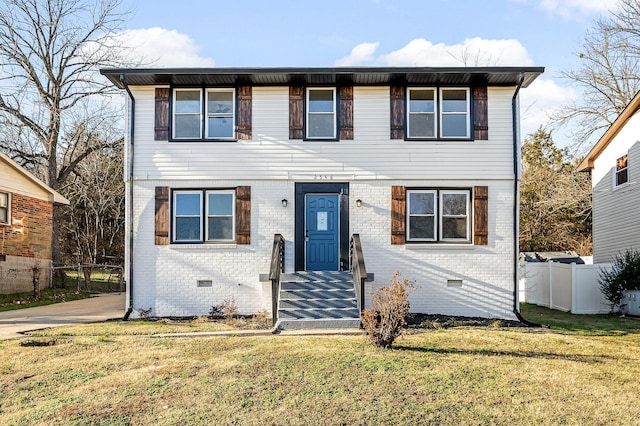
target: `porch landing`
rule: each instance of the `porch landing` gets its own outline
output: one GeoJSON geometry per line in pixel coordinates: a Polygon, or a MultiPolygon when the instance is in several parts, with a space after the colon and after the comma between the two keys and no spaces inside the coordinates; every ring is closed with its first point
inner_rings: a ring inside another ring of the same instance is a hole
{"type": "Polygon", "coordinates": [[[351,273],[340,271],[308,271],[282,275],[279,298],[278,319],[276,328],[281,330],[300,329],[327,329],[356,328],[360,327],[360,314],[351,273]]]}

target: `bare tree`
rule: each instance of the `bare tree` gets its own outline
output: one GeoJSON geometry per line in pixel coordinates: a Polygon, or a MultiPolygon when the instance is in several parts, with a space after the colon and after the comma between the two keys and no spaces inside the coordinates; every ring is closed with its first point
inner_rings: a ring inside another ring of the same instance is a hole
{"type": "Polygon", "coordinates": [[[620,2],[617,11],[607,18],[598,20],[584,38],[580,50],[576,55],[579,61],[577,66],[567,68],[562,72],[562,76],[580,89],[581,94],[580,99],[571,104],[564,106],[552,116],[553,123],[561,125],[571,123],[574,130],[573,139],[573,147],[576,152],[583,151],[585,147],[589,147],[610,125],[640,89],[640,0],[625,0],[620,2]]]}
{"type": "MultiPolygon", "coordinates": [[[[122,178],[123,160],[123,138],[109,147],[93,152],[79,165],[66,182],[64,192],[71,204],[62,209],[63,228],[62,245],[69,264],[75,261],[89,264],[104,263],[108,261],[121,261],[124,251],[124,182],[122,178]]],[[[101,138],[99,132],[88,132],[80,127],[72,137],[79,138],[101,138]]],[[[87,275],[84,280],[89,284],[92,266],[83,269],[87,275]]]]}
{"type": "Polygon", "coordinates": [[[579,160],[569,156],[567,152],[556,147],[550,133],[541,129],[527,137],[522,149],[523,171],[521,182],[520,213],[520,246],[522,251],[557,251],[574,250],[581,255],[591,255],[591,191],[590,176],[585,173],[575,173],[575,167],[579,160]]]}
{"type": "MultiPolygon", "coordinates": [[[[0,135],[0,148],[22,163],[40,173],[53,189],[60,190],[67,179],[91,153],[104,148],[119,139],[121,130],[116,129],[117,137],[73,139],[74,129],[88,129],[106,120],[113,123],[104,112],[109,110],[97,98],[115,94],[115,88],[95,72],[101,67],[122,65],[124,51],[113,36],[121,27],[125,15],[119,12],[120,0],[4,0],[0,5],[0,128],[4,128],[4,134],[0,135]]],[[[53,248],[53,261],[60,264],[61,256],[58,236],[60,213],[56,206],[53,216],[54,239],[53,248]]]]}

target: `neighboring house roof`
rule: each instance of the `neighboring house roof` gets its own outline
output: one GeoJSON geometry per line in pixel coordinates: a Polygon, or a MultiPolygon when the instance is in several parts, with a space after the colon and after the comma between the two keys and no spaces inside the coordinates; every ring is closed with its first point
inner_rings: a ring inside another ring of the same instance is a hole
{"type": "Polygon", "coordinates": [[[34,176],[4,153],[0,151],[0,160],[5,162],[7,164],[18,173],[24,177],[35,185],[51,195],[51,198],[54,204],[66,205],[70,204],[69,200],[50,187],[39,179],[34,176]]]}
{"type": "Polygon", "coordinates": [[[545,71],[543,67],[346,67],[344,68],[152,68],[146,69],[140,68],[104,69],[100,71],[117,87],[124,88],[122,77],[127,85],[217,85],[221,86],[238,85],[284,86],[293,84],[306,85],[391,85],[435,85],[439,84],[454,85],[462,85],[483,84],[497,86],[517,85],[523,78],[522,85],[526,87],[545,71]]]}
{"type": "Polygon", "coordinates": [[[579,171],[589,171],[593,169],[595,161],[624,126],[629,119],[640,109],[640,91],[639,91],[602,136],[580,164],[577,169],[579,171]]]}

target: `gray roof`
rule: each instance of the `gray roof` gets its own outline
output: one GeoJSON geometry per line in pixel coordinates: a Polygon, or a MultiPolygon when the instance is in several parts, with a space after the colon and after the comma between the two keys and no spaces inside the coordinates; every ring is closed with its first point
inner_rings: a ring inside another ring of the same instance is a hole
{"type": "Polygon", "coordinates": [[[434,85],[464,86],[475,85],[510,86],[518,84],[523,76],[523,87],[526,87],[544,72],[544,67],[349,67],[347,68],[121,68],[112,68],[99,70],[116,86],[123,89],[122,77],[127,85],[136,86],[145,85],[208,86],[236,86],[241,85],[264,86],[313,85],[434,85]]]}

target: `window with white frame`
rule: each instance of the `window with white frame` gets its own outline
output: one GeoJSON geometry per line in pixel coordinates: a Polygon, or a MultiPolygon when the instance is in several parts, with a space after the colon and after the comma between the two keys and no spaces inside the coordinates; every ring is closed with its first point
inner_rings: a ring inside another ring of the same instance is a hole
{"type": "Polygon", "coordinates": [[[470,92],[468,88],[408,88],[407,93],[407,138],[412,139],[443,139],[452,138],[465,139],[470,138],[470,92]]]}
{"type": "Polygon", "coordinates": [[[628,183],[628,154],[623,155],[625,156],[619,157],[616,161],[615,173],[614,184],[615,186],[619,186],[628,183]]]}
{"type": "Polygon", "coordinates": [[[235,88],[210,88],[205,90],[190,88],[176,88],[173,92],[172,121],[173,139],[180,140],[231,140],[235,138],[235,88]]]}
{"type": "Polygon", "coordinates": [[[337,118],[336,109],[336,88],[307,88],[306,99],[306,135],[307,139],[336,139],[337,118]]]}
{"type": "Polygon", "coordinates": [[[207,100],[206,109],[207,113],[206,132],[207,138],[212,139],[231,139],[235,137],[235,122],[234,118],[235,104],[234,90],[224,89],[207,89],[207,100]]]}
{"type": "Polygon", "coordinates": [[[173,139],[200,139],[202,134],[201,131],[201,120],[202,102],[201,98],[202,94],[200,89],[175,89],[173,100],[173,139]]]}
{"type": "Polygon", "coordinates": [[[235,190],[174,190],[173,195],[173,205],[172,216],[173,242],[206,242],[233,241],[235,234],[235,190]]]}
{"type": "Polygon", "coordinates": [[[417,189],[415,190],[407,190],[407,241],[438,242],[470,242],[470,190],[464,189],[417,189]]]}
{"type": "Polygon", "coordinates": [[[11,201],[10,198],[10,194],[5,192],[0,192],[0,224],[4,224],[6,225],[10,224],[11,220],[10,215],[10,205],[11,201]]]}

